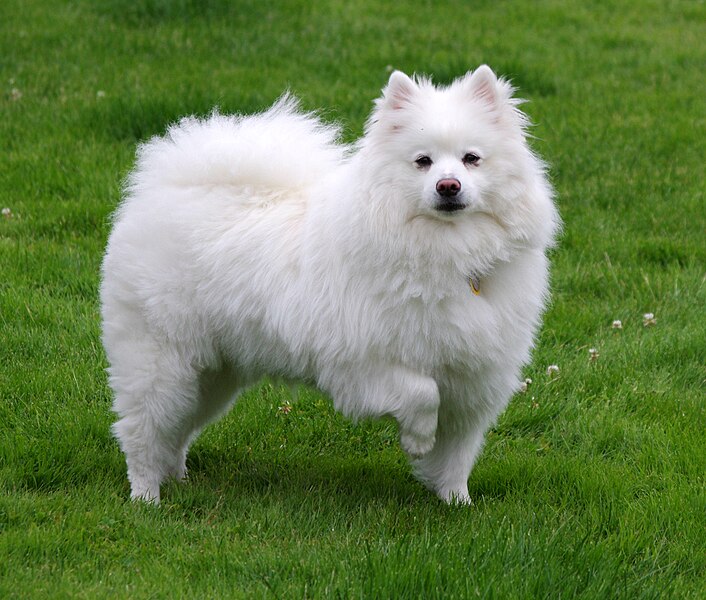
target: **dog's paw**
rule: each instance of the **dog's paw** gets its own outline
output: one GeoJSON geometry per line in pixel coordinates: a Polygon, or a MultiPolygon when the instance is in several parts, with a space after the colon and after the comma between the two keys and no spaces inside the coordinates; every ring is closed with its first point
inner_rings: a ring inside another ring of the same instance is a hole
{"type": "Polygon", "coordinates": [[[160,486],[156,479],[149,480],[133,477],[130,478],[131,482],[131,500],[155,505],[159,505],[160,501],[160,486]]]}
{"type": "Polygon", "coordinates": [[[428,403],[419,405],[414,412],[410,411],[399,421],[400,431],[400,442],[403,449],[412,460],[419,459],[431,451],[435,444],[438,419],[438,403],[428,403]]]}
{"type": "Polygon", "coordinates": [[[437,492],[438,496],[446,503],[452,505],[468,505],[472,504],[472,500],[465,485],[463,488],[448,490],[442,490],[437,492]]]}
{"type": "Polygon", "coordinates": [[[435,431],[430,435],[419,435],[419,432],[413,431],[402,431],[400,437],[400,441],[403,451],[412,459],[419,459],[431,451],[435,443],[435,431]]]}
{"type": "Polygon", "coordinates": [[[131,500],[137,502],[142,502],[153,505],[158,506],[160,503],[160,495],[158,487],[156,490],[152,489],[146,489],[142,490],[138,489],[131,491],[131,500]]]}

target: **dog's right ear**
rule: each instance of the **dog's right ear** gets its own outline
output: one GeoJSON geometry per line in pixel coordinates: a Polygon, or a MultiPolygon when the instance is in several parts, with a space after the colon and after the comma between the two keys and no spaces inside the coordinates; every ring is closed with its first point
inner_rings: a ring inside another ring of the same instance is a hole
{"type": "Polygon", "coordinates": [[[366,124],[366,135],[374,135],[378,130],[385,135],[397,132],[403,128],[407,108],[413,104],[414,98],[419,90],[419,85],[405,74],[400,71],[393,71],[390,76],[387,86],[382,90],[382,96],[374,101],[375,107],[366,124]]]}
{"type": "Polygon", "coordinates": [[[383,90],[382,107],[394,110],[399,110],[404,108],[410,104],[418,88],[417,84],[409,77],[401,71],[394,71],[391,75],[387,85],[383,90]]]}

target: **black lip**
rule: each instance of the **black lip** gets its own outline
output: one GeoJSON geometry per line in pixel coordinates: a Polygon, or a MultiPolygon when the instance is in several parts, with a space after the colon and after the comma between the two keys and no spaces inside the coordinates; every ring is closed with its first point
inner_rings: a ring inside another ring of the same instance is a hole
{"type": "Polygon", "coordinates": [[[441,202],[436,204],[435,209],[444,212],[454,212],[462,210],[467,206],[463,203],[457,202],[441,202]]]}

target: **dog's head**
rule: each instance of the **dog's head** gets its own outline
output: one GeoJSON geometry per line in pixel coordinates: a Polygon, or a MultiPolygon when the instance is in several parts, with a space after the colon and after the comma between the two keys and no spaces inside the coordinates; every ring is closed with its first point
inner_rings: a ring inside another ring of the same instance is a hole
{"type": "Polygon", "coordinates": [[[493,221],[501,230],[519,223],[517,218],[528,212],[537,213],[537,203],[544,205],[539,209],[552,221],[551,191],[546,183],[543,164],[532,152],[526,142],[527,119],[518,109],[519,100],[513,98],[513,87],[506,81],[497,77],[489,67],[482,66],[444,87],[436,87],[423,77],[413,79],[398,71],[393,72],[368,122],[364,144],[372,150],[378,173],[378,185],[393,187],[398,194],[391,200],[407,221],[420,218],[453,223],[493,221]]]}

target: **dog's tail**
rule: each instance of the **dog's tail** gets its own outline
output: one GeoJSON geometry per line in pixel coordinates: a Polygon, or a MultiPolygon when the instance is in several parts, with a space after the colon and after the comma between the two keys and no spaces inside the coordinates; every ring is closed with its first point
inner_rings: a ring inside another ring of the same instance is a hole
{"type": "Polygon", "coordinates": [[[170,127],[165,137],[157,137],[139,146],[137,165],[127,181],[127,196],[134,196],[148,188],[158,188],[204,186],[246,186],[282,189],[302,188],[318,181],[343,161],[347,148],[339,143],[340,127],[323,123],[316,115],[301,111],[298,100],[287,92],[266,112],[251,116],[223,116],[216,111],[209,117],[204,119],[189,117],[170,127]]]}

